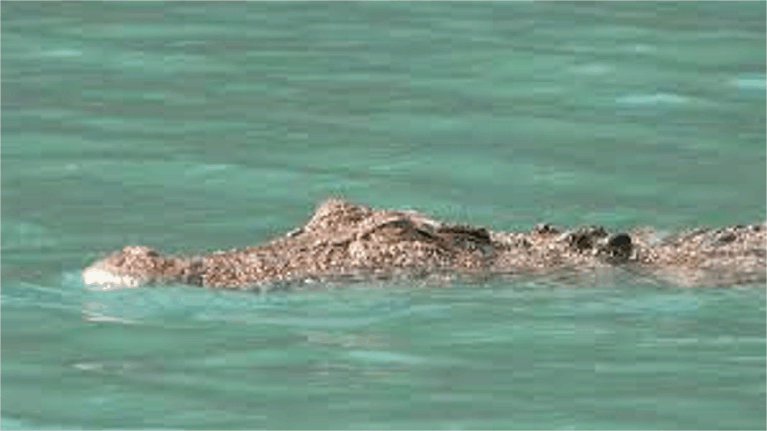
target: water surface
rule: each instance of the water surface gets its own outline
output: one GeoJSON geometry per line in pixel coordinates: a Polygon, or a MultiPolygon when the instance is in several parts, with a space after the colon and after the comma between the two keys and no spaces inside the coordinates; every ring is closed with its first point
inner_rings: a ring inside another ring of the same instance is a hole
{"type": "Polygon", "coordinates": [[[135,242],[170,252],[211,250],[260,243],[305,222],[317,201],[336,194],[375,207],[415,208],[438,218],[504,229],[526,229],[539,220],[565,225],[601,224],[614,229],[647,224],[669,232],[686,226],[749,223],[765,220],[765,4],[760,2],[630,3],[48,3],[2,3],[2,427],[6,429],[86,428],[539,429],[763,429],[765,422],[765,288],[748,286],[693,290],[620,274],[570,288],[546,278],[509,277],[476,284],[422,287],[400,282],[323,286],[316,290],[259,295],[175,286],[102,292],[83,289],[78,270],[101,254],[135,242]]]}

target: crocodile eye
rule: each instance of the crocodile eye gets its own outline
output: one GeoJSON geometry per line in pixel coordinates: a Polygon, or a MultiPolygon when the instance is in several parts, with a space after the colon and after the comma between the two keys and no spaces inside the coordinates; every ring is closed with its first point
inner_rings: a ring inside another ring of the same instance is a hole
{"type": "Polygon", "coordinates": [[[629,235],[624,233],[616,235],[608,241],[608,246],[618,248],[625,248],[631,246],[632,241],[629,235]]]}

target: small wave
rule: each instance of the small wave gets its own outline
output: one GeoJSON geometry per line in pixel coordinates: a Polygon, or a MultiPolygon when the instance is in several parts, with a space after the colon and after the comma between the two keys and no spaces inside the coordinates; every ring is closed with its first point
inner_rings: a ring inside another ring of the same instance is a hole
{"type": "Polygon", "coordinates": [[[603,75],[614,71],[614,68],[606,65],[600,64],[586,64],[573,67],[571,70],[575,73],[583,75],[603,75]]]}
{"type": "MultiPolygon", "coordinates": [[[[186,177],[214,177],[226,171],[230,171],[235,167],[230,164],[192,164],[186,170],[186,177]]],[[[214,178],[206,178],[206,183],[214,178]]],[[[224,181],[223,177],[217,180],[224,181]]]]}
{"type": "Polygon", "coordinates": [[[767,78],[763,76],[761,77],[755,77],[739,78],[731,81],[731,85],[733,85],[741,89],[748,90],[763,90],[767,89],[767,78]]]}
{"type": "Polygon", "coordinates": [[[348,352],[348,356],[351,358],[363,360],[368,362],[381,363],[392,363],[415,364],[430,362],[426,359],[412,355],[381,350],[353,350],[348,352]]]}
{"type": "Polygon", "coordinates": [[[51,232],[43,226],[29,221],[21,220],[4,220],[2,224],[3,235],[2,236],[2,247],[5,252],[18,249],[35,248],[52,247],[58,243],[52,236],[51,232]]]}
{"type": "Polygon", "coordinates": [[[691,295],[665,295],[663,296],[652,296],[645,298],[637,298],[602,304],[611,308],[617,313],[626,315],[631,314],[646,316],[659,315],[681,315],[695,313],[700,309],[700,299],[691,295]]]}
{"type": "Polygon", "coordinates": [[[38,423],[2,416],[4,417],[0,417],[0,429],[7,430],[46,430],[48,429],[55,430],[68,429],[61,426],[43,426],[38,423]]]}
{"type": "Polygon", "coordinates": [[[86,310],[83,310],[82,317],[84,321],[98,323],[108,323],[131,324],[140,324],[140,322],[135,320],[127,319],[116,317],[108,316],[86,310]]]}
{"type": "Polygon", "coordinates": [[[643,94],[629,95],[617,98],[616,101],[618,104],[627,105],[648,106],[648,105],[671,104],[682,104],[687,103],[692,99],[680,95],[669,93],[657,93],[655,94],[643,94]]]}
{"type": "Polygon", "coordinates": [[[649,53],[656,52],[657,50],[654,46],[642,44],[637,44],[630,47],[630,50],[634,52],[641,53],[649,53]]]}
{"type": "Polygon", "coordinates": [[[83,52],[78,50],[60,49],[61,50],[46,51],[40,52],[38,55],[42,57],[81,57],[83,54],[83,52]]]}

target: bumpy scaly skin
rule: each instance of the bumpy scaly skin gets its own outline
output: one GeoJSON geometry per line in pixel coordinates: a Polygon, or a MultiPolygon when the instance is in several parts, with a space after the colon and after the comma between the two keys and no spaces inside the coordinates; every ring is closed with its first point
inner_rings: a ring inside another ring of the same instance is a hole
{"type": "Polygon", "coordinates": [[[330,199],[319,206],[307,224],[267,244],[239,249],[215,252],[199,257],[163,256],[153,249],[142,246],[128,246],[100,260],[83,271],[84,283],[106,287],[177,283],[217,288],[249,289],[286,282],[295,283],[322,280],[368,279],[400,277],[419,278],[460,276],[483,277],[494,274],[503,274],[568,272],[572,274],[587,274],[619,267],[633,273],[682,285],[698,286],[765,282],[767,269],[765,248],[767,237],[767,224],[698,230],[663,239],[649,229],[640,229],[627,233],[610,234],[601,227],[590,226],[566,231],[546,224],[536,225],[531,232],[494,232],[478,227],[444,224],[413,211],[378,210],[336,199],[330,199]]]}

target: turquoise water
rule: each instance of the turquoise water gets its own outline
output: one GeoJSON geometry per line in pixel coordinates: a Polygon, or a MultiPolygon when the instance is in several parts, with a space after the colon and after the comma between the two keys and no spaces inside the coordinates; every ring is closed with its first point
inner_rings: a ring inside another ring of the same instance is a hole
{"type": "Polygon", "coordinates": [[[601,224],[611,228],[651,225],[667,231],[693,225],[751,223],[765,219],[765,3],[675,3],[38,3],[2,2],[2,428],[6,429],[100,428],[251,429],[255,428],[368,429],[765,429],[765,288],[756,286],[688,290],[619,274],[576,287],[559,287],[555,280],[513,277],[445,288],[373,283],[264,295],[209,291],[180,286],[98,292],[84,289],[78,271],[100,254],[134,242],[170,252],[213,250],[263,242],[304,222],[318,201],[333,194],[376,207],[415,208],[439,218],[503,229],[525,229],[542,220],[564,225],[601,224]]]}

